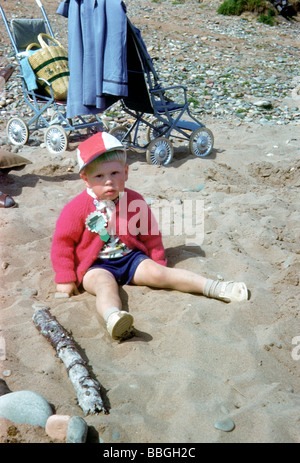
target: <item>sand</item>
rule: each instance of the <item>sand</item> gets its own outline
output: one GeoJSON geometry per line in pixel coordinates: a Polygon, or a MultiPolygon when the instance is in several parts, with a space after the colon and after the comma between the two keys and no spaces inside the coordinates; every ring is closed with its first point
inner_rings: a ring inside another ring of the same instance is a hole
{"type": "MultiPolygon", "coordinates": [[[[164,241],[170,266],[183,267],[210,277],[245,281],[251,292],[250,302],[228,304],[198,296],[142,287],[124,286],[121,291],[124,304],[134,314],[137,336],[123,343],[112,342],[96,316],[93,297],[85,293],[67,300],[55,299],[55,288],[49,255],[52,236],[58,214],[64,204],[84,188],[76,172],[69,172],[44,149],[25,147],[21,153],[34,163],[19,172],[11,172],[3,181],[7,192],[13,195],[20,207],[1,211],[1,335],[6,339],[6,358],[0,370],[11,370],[11,375],[5,378],[12,391],[28,389],[43,394],[59,414],[82,415],[76,403],[76,395],[64,367],[47,341],[39,335],[31,320],[35,303],[45,304],[65,328],[70,331],[87,358],[90,368],[105,390],[105,395],[110,407],[109,415],[87,416],[87,423],[96,429],[104,442],[186,442],[299,442],[299,362],[291,356],[297,354],[293,339],[300,335],[297,320],[299,308],[299,162],[296,149],[295,127],[283,127],[279,138],[276,128],[211,126],[216,136],[214,153],[208,158],[198,159],[177,147],[175,160],[167,167],[148,166],[142,154],[131,154],[129,186],[156,200],[163,194],[170,202],[174,198],[204,200],[204,241],[197,246],[186,246],[186,236],[165,236],[164,241]],[[214,429],[214,422],[227,417],[233,419],[237,427],[230,434],[214,429]],[[200,184],[206,185],[200,192],[182,192],[186,188],[192,188],[200,184]],[[279,147],[273,156],[266,156],[277,142],[279,147]]],[[[64,154],[64,158],[75,158],[75,150],[64,154]]]]}
{"type": "MultiPolygon", "coordinates": [[[[209,277],[245,281],[252,295],[248,302],[227,304],[200,296],[143,287],[125,286],[120,290],[124,305],[135,317],[136,337],[121,343],[113,342],[96,316],[94,297],[85,293],[66,299],[56,299],[54,279],[49,252],[56,221],[62,206],[85,188],[75,168],[70,167],[76,156],[76,141],[59,159],[44,148],[26,145],[19,154],[33,162],[21,171],[13,171],[1,179],[1,189],[13,196],[19,208],[0,209],[0,280],[0,336],[6,340],[6,354],[0,364],[0,377],[4,378],[12,391],[31,390],[41,394],[53,405],[57,414],[84,416],[76,401],[76,394],[63,365],[48,342],[39,334],[32,322],[33,305],[44,304],[66,329],[72,333],[91,370],[102,386],[109,413],[84,417],[92,430],[94,439],[107,443],[300,443],[300,427],[299,340],[300,200],[299,124],[276,126],[206,119],[216,139],[212,155],[202,159],[189,154],[186,144],[176,145],[173,163],[165,167],[148,165],[143,153],[129,152],[130,175],[127,187],[135,189],[151,200],[170,203],[181,198],[183,210],[187,200],[202,201],[204,209],[204,235],[192,246],[186,235],[170,233],[163,237],[170,266],[186,268],[209,277]],[[235,429],[228,433],[215,429],[214,423],[227,418],[234,420],[235,429]]],[[[51,442],[42,429],[14,423],[16,441],[35,442],[51,442]]],[[[8,432],[2,430],[0,442],[10,440],[8,432]]]]}

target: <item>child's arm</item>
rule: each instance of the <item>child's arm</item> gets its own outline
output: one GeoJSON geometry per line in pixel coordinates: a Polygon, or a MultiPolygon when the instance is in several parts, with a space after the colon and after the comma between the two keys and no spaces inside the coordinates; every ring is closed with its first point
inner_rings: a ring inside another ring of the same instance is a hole
{"type": "Polygon", "coordinates": [[[51,248],[51,257],[53,268],[55,272],[55,282],[60,285],[73,285],[66,290],[61,292],[66,292],[73,291],[77,280],[74,257],[76,247],[79,241],[83,231],[84,225],[82,225],[79,212],[72,207],[72,203],[69,203],[63,210],[57,221],[51,248]]]}
{"type": "Polygon", "coordinates": [[[157,235],[140,235],[140,240],[144,243],[147,248],[149,257],[156,262],[160,264],[165,266],[167,265],[167,261],[165,255],[165,251],[162,240],[161,234],[160,233],[157,235]]]}
{"type": "Polygon", "coordinates": [[[159,227],[153,212],[144,199],[140,194],[132,190],[126,189],[126,195],[122,196],[119,202],[119,213],[118,217],[119,223],[119,227],[117,231],[122,240],[130,247],[134,248],[136,245],[136,240],[140,241],[146,249],[145,250],[146,254],[153,260],[158,263],[165,266],[167,265],[167,261],[165,257],[165,252],[159,227]]]}
{"type": "Polygon", "coordinates": [[[141,233],[139,236],[140,241],[142,241],[147,248],[149,257],[156,262],[162,265],[167,266],[167,261],[165,255],[165,250],[163,245],[162,236],[158,224],[151,208],[147,204],[147,218],[142,211],[141,220],[147,220],[148,224],[147,233],[141,233]]]}
{"type": "Polygon", "coordinates": [[[57,284],[56,288],[57,292],[62,293],[66,293],[70,296],[74,295],[79,294],[79,292],[75,283],[73,282],[69,283],[65,283],[57,284]]]}

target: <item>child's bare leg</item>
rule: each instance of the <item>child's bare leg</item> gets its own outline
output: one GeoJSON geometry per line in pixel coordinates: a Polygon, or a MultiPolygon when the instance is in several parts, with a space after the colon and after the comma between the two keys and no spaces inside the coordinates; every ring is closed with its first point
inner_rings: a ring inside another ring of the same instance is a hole
{"type": "Polygon", "coordinates": [[[86,291],[96,296],[96,307],[97,311],[100,316],[104,317],[105,312],[112,307],[115,307],[120,310],[122,305],[121,300],[119,294],[119,288],[117,283],[114,277],[111,273],[106,270],[102,269],[93,269],[86,273],[83,279],[83,286],[86,291]]]}
{"type": "Polygon", "coordinates": [[[214,281],[192,272],[183,269],[171,268],[162,266],[150,259],[145,259],[138,267],[132,280],[132,284],[150,286],[158,288],[175,289],[182,292],[201,294],[228,302],[233,301],[240,301],[248,298],[248,291],[244,283],[214,281]]]}
{"type": "Polygon", "coordinates": [[[144,285],[158,288],[173,289],[184,292],[195,293],[203,293],[204,287],[207,280],[203,277],[187,270],[174,268],[165,267],[157,263],[150,259],[145,259],[137,268],[137,269],[131,282],[137,285],[144,285]]]}
{"type": "Polygon", "coordinates": [[[133,322],[133,316],[126,312],[122,311],[121,312],[122,304],[119,294],[119,287],[113,275],[109,271],[102,269],[92,269],[86,273],[83,279],[83,286],[86,291],[96,296],[96,309],[99,315],[104,318],[107,326],[107,329],[113,339],[119,339],[124,337],[131,329],[133,322]]]}

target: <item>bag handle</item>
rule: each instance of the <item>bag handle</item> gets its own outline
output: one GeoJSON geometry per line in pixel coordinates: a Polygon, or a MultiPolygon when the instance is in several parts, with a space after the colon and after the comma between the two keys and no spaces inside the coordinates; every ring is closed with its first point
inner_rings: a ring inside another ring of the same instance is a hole
{"type": "Polygon", "coordinates": [[[40,33],[38,36],[38,40],[42,48],[47,48],[49,47],[45,41],[44,42],[44,38],[52,41],[57,45],[63,48],[62,44],[57,40],[51,36],[47,34],[43,33],[40,33]]]}
{"type": "Polygon", "coordinates": [[[41,45],[37,43],[32,43],[28,45],[26,49],[26,52],[29,51],[34,47],[38,49],[40,49],[41,45]]]}

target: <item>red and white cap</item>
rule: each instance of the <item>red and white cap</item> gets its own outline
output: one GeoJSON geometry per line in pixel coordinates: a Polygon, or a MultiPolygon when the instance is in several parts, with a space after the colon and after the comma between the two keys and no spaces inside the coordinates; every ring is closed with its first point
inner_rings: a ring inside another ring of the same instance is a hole
{"type": "Polygon", "coordinates": [[[105,132],[99,132],[97,133],[80,144],[79,145],[77,151],[77,157],[79,168],[79,172],[90,163],[103,154],[107,152],[118,150],[125,151],[125,147],[117,138],[110,134],[105,132]]]}

